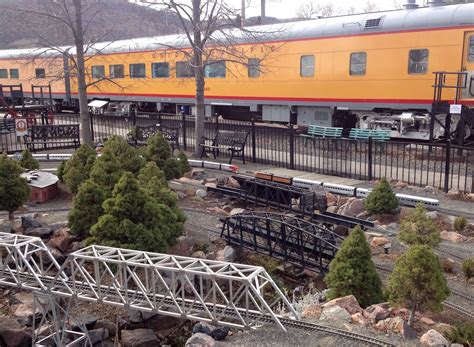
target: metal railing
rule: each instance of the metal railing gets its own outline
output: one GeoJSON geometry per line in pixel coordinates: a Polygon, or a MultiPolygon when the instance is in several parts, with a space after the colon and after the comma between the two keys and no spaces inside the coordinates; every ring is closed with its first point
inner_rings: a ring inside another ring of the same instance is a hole
{"type": "MultiPolygon", "coordinates": [[[[245,148],[245,159],[255,163],[279,166],[285,168],[363,180],[374,180],[384,177],[422,187],[429,186],[447,191],[456,190],[469,193],[474,191],[474,148],[457,146],[450,143],[413,143],[402,141],[392,141],[356,140],[344,138],[331,139],[315,137],[311,142],[300,136],[302,130],[292,126],[274,125],[252,121],[243,121],[225,120],[214,117],[205,120],[205,136],[213,138],[217,130],[231,130],[248,131],[250,135],[245,148]]],[[[179,129],[179,142],[182,149],[191,151],[196,147],[195,128],[195,118],[191,116],[150,113],[140,113],[131,117],[123,117],[111,115],[92,115],[91,120],[94,142],[102,142],[115,134],[126,138],[135,126],[144,127],[159,124],[166,127],[179,129]]],[[[0,152],[15,153],[25,148],[22,138],[16,137],[14,129],[2,128],[0,123],[0,152]]],[[[61,114],[54,117],[54,124],[79,124],[79,114],[61,114]]],[[[222,150],[220,156],[228,156],[222,150]]],[[[38,119],[39,125],[44,120],[38,119]]]]}

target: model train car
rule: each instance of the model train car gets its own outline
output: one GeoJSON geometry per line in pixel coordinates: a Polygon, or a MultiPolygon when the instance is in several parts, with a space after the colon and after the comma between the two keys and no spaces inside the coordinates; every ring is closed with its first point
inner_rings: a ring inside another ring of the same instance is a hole
{"type": "MultiPolygon", "coordinates": [[[[370,191],[369,189],[344,185],[313,180],[304,179],[295,177],[281,176],[270,173],[256,172],[255,177],[257,178],[296,186],[309,189],[315,189],[313,188],[322,189],[337,194],[351,196],[361,198],[365,198],[369,195],[370,191]]],[[[439,206],[439,200],[404,194],[396,194],[396,196],[399,200],[400,204],[413,207],[420,203],[421,203],[426,207],[434,207],[439,206]]]]}
{"type": "MultiPolygon", "coordinates": [[[[443,5],[443,0],[432,0],[429,7],[418,7],[413,0],[408,0],[408,4],[400,10],[325,18],[278,25],[249,27],[251,35],[237,34],[235,49],[249,58],[237,65],[225,56],[211,57],[205,68],[206,88],[205,108],[207,116],[219,115],[241,119],[260,118],[266,121],[349,128],[389,129],[392,137],[411,139],[428,139],[432,122],[434,139],[443,136],[443,128],[431,119],[434,77],[432,73],[438,71],[464,71],[466,79],[460,86],[458,104],[465,105],[467,110],[474,106],[474,4],[443,5]]],[[[110,112],[127,114],[132,109],[192,113],[194,108],[194,71],[183,50],[190,50],[183,35],[174,35],[101,43],[95,47],[102,53],[87,57],[87,83],[96,82],[88,90],[88,96],[109,101],[110,112]]],[[[75,102],[78,93],[76,80],[70,80],[70,60],[54,51],[45,49],[42,59],[31,59],[32,55],[38,56],[38,49],[0,50],[0,85],[24,84],[23,90],[31,90],[30,85],[51,84],[54,102],[59,106],[75,102]]],[[[447,89],[443,100],[455,100],[455,89],[447,89]]],[[[454,115],[452,121],[453,130],[461,116],[454,115]]],[[[208,45],[218,45],[223,43],[210,40],[208,45]]],[[[469,123],[474,124],[473,114],[469,113],[469,123]]],[[[468,124],[465,135],[469,136],[472,130],[468,124]]],[[[440,119],[445,115],[441,111],[437,111],[440,119]]],[[[67,48],[69,53],[74,53],[74,47],[67,48]]]]}

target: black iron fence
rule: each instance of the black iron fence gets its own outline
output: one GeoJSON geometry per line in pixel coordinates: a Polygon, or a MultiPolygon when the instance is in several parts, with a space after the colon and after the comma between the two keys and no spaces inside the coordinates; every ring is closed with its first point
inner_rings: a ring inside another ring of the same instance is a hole
{"type": "MultiPolygon", "coordinates": [[[[211,118],[205,120],[205,137],[213,138],[217,130],[231,130],[248,131],[250,135],[245,148],[245,158],[251,162],[278,166],[298,170],[363,180],[371,180],[385,177],[418,186],[430,186],[445,190],[458,190],[464,192],[474,192],[474,148],[459,147],[449,144],[432,144],[395,141],[382,142],[370,140],[365,141],[342,138],[338,139],[316,138],[309,140],[300,136],[301,130],[292,126],[274,125],[263,123],[235,121],[211,118]]],[[[127,136],[135,126],[145,127],[159,124],[166,127],[179,129],[180,148],[191,151],[196,147],[195,129],[195,120],[193,116],[146,113],[140,113],[132,118],[107,115],[91,115],[94,142],[103,142],[112,135],[127,136]]],[[[22,138],[16,137],[15,130],[0,126],[0,151],[15,152],[20,151],[25,147],[22,138]]],[[[79,124],[79,114],[61,114],[55,116],[54,124],[79,124]]],[[[228,154],[221,152],[222,157],[228,154]]]]}

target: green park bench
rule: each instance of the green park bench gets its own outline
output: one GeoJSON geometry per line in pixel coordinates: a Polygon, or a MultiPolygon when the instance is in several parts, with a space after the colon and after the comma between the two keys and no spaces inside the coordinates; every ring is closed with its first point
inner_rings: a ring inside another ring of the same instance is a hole
{"type": "Polygon", "coordinates": [[[349,137],[350,139],[361,140],[367,140],[371,138],[376,141],[385,141],[390,139],[391,130],[376,130],[366,129],[352,128],[350,131],[349,137]]]}
{"type": "Polygon", "coordinates": [[[341,138],[342,134],[343,128],[339,127],[328,127],[313,125],[309,125],[308,130],[306,134],[299,135],[305,139],[304,145],[306,146],[308,140],[312,140],[317,137],[328,138],[341,138]]]}

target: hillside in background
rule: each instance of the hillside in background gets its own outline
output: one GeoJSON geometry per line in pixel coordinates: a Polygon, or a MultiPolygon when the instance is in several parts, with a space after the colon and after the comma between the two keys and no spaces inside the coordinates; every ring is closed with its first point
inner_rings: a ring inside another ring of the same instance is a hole
{"type": "MultiPolygon", "coordinates": [[[[108,41],[141,37],[172,34],[177,32],[176,17],[172,14],[151,9],[130,3],[126,0],[101,0],[100,4],[94,5],[94,10],[86,12],[85,24],[92,19],[90,27],[85,38],[101,37],[99,41],[108,41]]],[[[72,44],[73,40],[67,30],[51,24],[37,25],[38,18],[29,18],[31,15],[16,11],[10,9],[29,9],[34,10],[42,0],[0,0],[0,49],[35,47],[46,38],[56,45],[67,45],[72,44]]]]}

